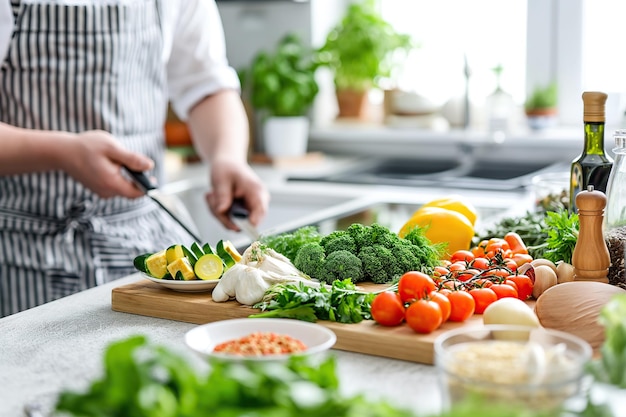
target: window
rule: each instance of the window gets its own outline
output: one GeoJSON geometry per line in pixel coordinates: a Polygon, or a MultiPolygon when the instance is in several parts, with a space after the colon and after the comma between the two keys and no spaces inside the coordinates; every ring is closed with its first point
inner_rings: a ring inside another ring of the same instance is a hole
{"type": "Polygon", "coordinates": [[[470,73],[469,82],[469,92],[473,100],[480,104],[496,87],[496,76],[492,68],[502,65],[501,87],[512,95],[516,101],[522,103],[525,97],[526,55],[526,0],[410,0],[385,0],[380,2],[383,17],[402,33],[410,34],[421,46],[411,56],[396,80],[398,87],[417,92],[441,104],[451,97],[463,95],[465,90],[464,64],[466,58],[470,73]]]}
{"type": "Polygon", "coordinates": [[[464,92],[463,57],[467,56],[470,72],[470,94],[475,103],[482,103],[497,84],[492,68],[499,64],[503,67],[501,86],[521,105],[534,86],[547,84],[550,80],[557,80],[559,87],[559,108],[561,125],[580,125],[582,118],[582,91],[599,90],[609,94],[607,105],[607,126],[620,124],[626,107],[626,56],[618,49],[624,37],[621,23],[626,12],[626,2],[614,0],[384,0],[380,2],[383,16],[400,31],[411,34],[422,46],[411,57],[401,73],[395,79],[399,87],[415,91],[437,102],[442,102],[464,92]]]}

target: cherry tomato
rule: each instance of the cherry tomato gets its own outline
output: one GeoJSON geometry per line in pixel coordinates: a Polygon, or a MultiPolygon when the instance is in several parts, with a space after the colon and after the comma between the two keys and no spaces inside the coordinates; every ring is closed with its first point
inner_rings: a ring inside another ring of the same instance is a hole
{"type": "Polygon", "coordinates": [[[446,267],[442,266],[435,266],[433,275],[436,277],[445,277],[450,272],[446,267]]]}
{"type": "Polygon", "coordinates": [[[474,288],[469,291],[469,293],[474,299],[475,303],[475,307],[474,314],[482,314],[487,307],[498,299],[496,293],[490,288],[474,288]]]}
{"type": "Polygon", "coordinates": [[[404,319],[405,311],[404,305],[400,299],[399,295],[394,292],[386,291],[376,295],[371,304],[371,310],[372,318],[378,323],[384,326],[396,326],[402,323],[404,319]]]}
{"type": "Polygon", "coordinates": [[[446,322],[450,316],[451,310],[451,304],[446,294],[445,294],[440,291],[434,291],[429,294],[430,300],[436,302],[439,306],[441,310],[442,314],[442,322],[446,322]]]}
{"type": "Polygon", "coordinates": [[[451,255],[450,259],[451,263],[454,263],[458,261],[462,261],[468,263],[470,263],[473,259],[474,261],[475,256],[471,251],[467,250],[457,250],[451,255]]]}
{"type": "Polygon", "coordinates": [[[505,258],[504,260],[504,264],[511,272],[515,272],[517,270],[518,266],[518,265],[514,259],[510,258],[505,258]]]}
{"type": "Polygon", "coordinates": [[[477,257],[471,262],[470,266],[477,269],[481,270],[485,270],[489,268],[490,264],[489,259],[482,257],[477,257]]]}
{"type": "Polygon", "coordinates": [[[503,283],[501,284],[494,284],[489,288],[493,290],[496,294],[498,299],[509,297],[514,298],[518,297],[517,289],[512,286],[508,284],[503,283]]]}
{"type": "Polygon", "coordinates": [[[503,237],[509,245],[511,250],[515,254],[528,254],[528,250],[523,240],[519,234],[515,232],[509,232],[503,237]]]}
{"type": "MultiPolygon", "coordinates": [[[[465,271],[467,268],[465,262],[456,262],[452,264],[448,267],[448,268],[450,272],[450,276],[455,277],[455,278],[459,276],[460,272],[465,271]]],[[[470,277],[465,277],[468,278],[470,277]]]]}
{"type": "Polygon", "coordinates": [[[490,280],[486,278],[479,278],[473,282],[476,287],[485,288],[490,288],[492,285],[493,287],[493,282],[490,280]]]}
{"type": "Polygon", "coordinates": [[[451,311],[449,319],[450,321],[461,322],[466,320],[474,314],[475,308],[475,302],[473,297],[469,293],[465,291],[460,290],[458,291],[454,291],[447,295],[451,303],[451,311]]]}
{"type": "Polygon", "coordinates": [[[522,300],[526,300],[532,295],[533,287],[533,282],[529,276],[522,274],[517,275],[511,275],[506,279],[512,281],[516,283],[518,294],[518,298],[522,300]]]}
{"type": "Polygon", "coordinates": [[[419,299],[410,304],[405,313],[405,320],[409,327],[418,333],[430,333],[440,327],[443,321],[442,312],[439,304],[434,301],[423,299],[419,299]]]}
{"type": "Polygon", "coordinates": [[[398,283],[398,293],[402,302],[405,303],[412,300],[424,298],[428,294],[434,290],[436,286],[434,280],[427,274],[417,271],[409,271],[402,275],[398,283]]]}
{"type": "Polygon", "coordinates": [[[505,284],[509,285],[514,288],[517,293],[518,287],[517,289],[517,284],[513,281],[509,279],[506,279],[502,282],[505,284]]]}

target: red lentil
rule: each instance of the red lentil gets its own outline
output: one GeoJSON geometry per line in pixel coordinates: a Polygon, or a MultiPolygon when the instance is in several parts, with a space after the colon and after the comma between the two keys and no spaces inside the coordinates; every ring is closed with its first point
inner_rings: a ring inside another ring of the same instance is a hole
{"type": "Polygon", "coordinates": [[[246,356],[255,356],[285,354],[299,352],[306,350],[306,346],[299,340],[287,335],[268,332],[255,332],[241,338],[232,340],[219,344],[214,348],[214,352],[225,353],[246,356]]]}

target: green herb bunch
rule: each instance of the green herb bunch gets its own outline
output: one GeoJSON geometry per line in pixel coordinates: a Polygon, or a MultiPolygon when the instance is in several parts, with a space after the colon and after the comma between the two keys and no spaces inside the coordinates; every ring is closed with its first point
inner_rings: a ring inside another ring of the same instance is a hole
{"type": "Polygon", "coordinates": [[[105,353],[105,372],[102,378],[93,382],[86,392],[61,392],[55,410],[74,416],[113,417],[194,417],[203,416],[226,417],[244,416],[251,417],[290,417],[347,416],[410,417],[414,414],[383,401],[372,401],[363,396],[346,397],[340,394],[334,356],[326,358],[320,363],[313,363],[305,357],[292,357],[287,364],[248,361],[240,362],[211,362],[209,374],[202,374],[181,356],[165,348],[149,344],[144,336],[135,336],[110,345],[105,353]]]}
{"type": "Polygon", "coordinates": [[[334,281],[329,287],[323,285],[318,288],[299,283],[289,284],[278,284],[269,289],[263,301],[253,306],[262,310],[263,312],[249,316],[253,318],[265,317],[282,318],[289,318],[312,322],[319,320],[326,320],[344,323],[357,323],[363,320],[371,320],[371,304],[376,293],[358,290],[350,279],[334,281]]]}

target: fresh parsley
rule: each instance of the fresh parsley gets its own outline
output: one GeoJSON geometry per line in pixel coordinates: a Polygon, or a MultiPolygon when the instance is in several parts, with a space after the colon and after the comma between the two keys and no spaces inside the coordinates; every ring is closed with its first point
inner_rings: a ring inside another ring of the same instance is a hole
{"type": "Polygon", "coordinates": [[[371,303],[376,293],[358,290],[349,278],[344,280],[336,280],[329,286],[312,287],[299,283],[280,284],[272,287],[265,296],[264,300],[254,306],[263,312],[249,316],[255,318],[261,317],[290,318],[313,322],[320,320],[326,320],[344,323],[357,323],[363,320],[371,319],[371,303]]]}

